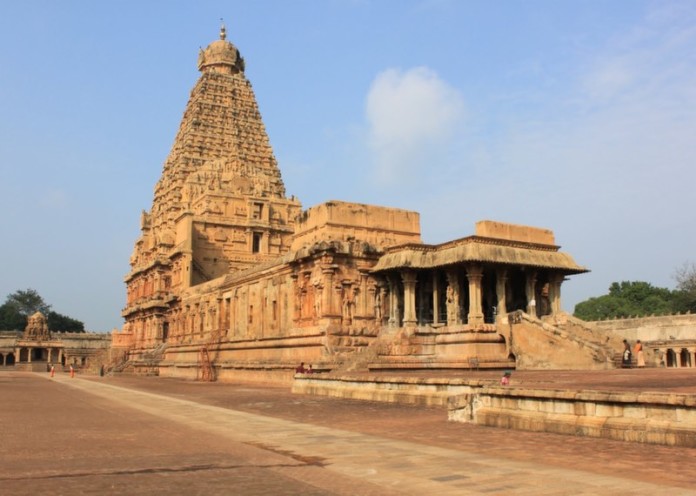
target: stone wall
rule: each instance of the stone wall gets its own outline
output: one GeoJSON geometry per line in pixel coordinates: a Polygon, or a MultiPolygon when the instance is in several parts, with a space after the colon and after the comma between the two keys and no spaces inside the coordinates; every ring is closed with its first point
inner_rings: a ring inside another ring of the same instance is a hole
{"type": "Polygon", "coordinates": [[[632,342],[638,339],[642,341],[664,341],[672,339],[681,340],[696,340],[696,314],[687,314],[683,315],[656,316],[587,322],[592,326],[599,330],[617,335],[632,342]]]}
{"type": "Polygon", "coordinates": [[[477,222],[475,226],[475,232],[477,236],[492,238],[526,242],[538,244],[555,245],[555,239],[553,231],[541,228],[487,220],[477,222]]]}
{"type": "Polygon", "coordinates": [[[371,245],[382,248],[393,245],[408,243],[420,243],[420,221],[418,212],[386,207],[337,201],[329,201],[310,208],[304,212],[298,219],[295,233],[292,244],[292,250],[298,250],[303,247],[317,243],[335,240],[346,241],[352,239],[358,239],[371,245]]]}

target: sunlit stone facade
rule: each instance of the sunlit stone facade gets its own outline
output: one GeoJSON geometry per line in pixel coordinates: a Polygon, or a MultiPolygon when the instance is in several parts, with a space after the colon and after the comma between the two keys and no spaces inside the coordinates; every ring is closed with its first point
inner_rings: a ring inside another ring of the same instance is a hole
{"type": "Polygon", "coordinates": [[[299,200],[287,196],[239,51],[227,38],[223,27],[220,38],[201,51],[198,64],[201,75],[192,92],[172,148],[156,186],[152,208],[141,216],[141,232],[131,256],[131,271],[126,275],[127,303],[123,313],[126,323],[122,332],[114,334],[114,342],[129,349],[135,367],[158,374],[193,377],[212,367],[215,377],[249,375],[261,380],[276,374],[288,376],[301,360],[323,370],[359,366],[415,368],[421,366],[468,367],[475,357],[477,366],[515,366],[507,332],[507,313],[518,310],[540,317],[557,315],[561,310],[561,284],[567,275],[586,271],[557,248],[552,231],[489,221],[479,222],[474,235],[438,245],[422,244],[418,212],[331,200],[303,211],[299,200]]]}

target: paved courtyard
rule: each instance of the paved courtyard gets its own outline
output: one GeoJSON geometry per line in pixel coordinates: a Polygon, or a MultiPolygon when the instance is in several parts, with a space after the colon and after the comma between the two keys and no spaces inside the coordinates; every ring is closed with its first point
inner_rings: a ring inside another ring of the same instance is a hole
{"type": "MultiPolygon", "coordinates": [[[[447,422],[445,410],[297,395],[282,387],[196,382],[144,377],[90,377],[12,372],[0,372],[2,447],[0,458],[0,495],[68,494],[345,495],[555,495],[696,494],[696,450],[505,430],[447,422]]],[[[516,380],[555,388],[571,382],[620,389],[637,383],[620,374],[636,373],[632,377],[665,390],[688,392],[696,373],[640,370],[597,376],[514,374],[516,380]]]]}

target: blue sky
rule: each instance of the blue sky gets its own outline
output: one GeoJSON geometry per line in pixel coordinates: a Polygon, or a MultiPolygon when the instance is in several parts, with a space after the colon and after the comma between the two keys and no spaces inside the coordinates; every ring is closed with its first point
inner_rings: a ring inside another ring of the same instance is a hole
{"type": "Polygon", "coordinates": [[[696,260],[693,196],[696,180],[696,2],[688,1],[467,1],[446,0],[68,1],[0,1],[0,206],[3,211],[0,248],[0,300],[18,289],[35,288],[57,312],[82,320],[90,331],[107,331],[121,326],[129,257],[139,229],[140,211],[151,207],[154,188],[196,79],[197,51],[218,37],[220,18],[224,18],[230,40],[241,50],[289,194],[295,194],[306,208],[332,198],[419,210],[424,242],[436,243],[473,234],[475,221],[487,219],[552,228],[558,244],[593,272],[571,278],[563,287],[563,307],[570,312],[578,301],[605,293],[612,281],[640,280],[674,288],[673,272],[685,262],[696,260]]]}

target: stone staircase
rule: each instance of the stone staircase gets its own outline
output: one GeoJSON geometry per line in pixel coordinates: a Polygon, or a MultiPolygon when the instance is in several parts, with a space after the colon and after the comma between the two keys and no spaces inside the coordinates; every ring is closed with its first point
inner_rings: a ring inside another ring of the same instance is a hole
{"type": "Polygon", "coordinates": [[[511,331],[510,347],[517,359],[518,368],[526,369],[606,369],[615,367],[615,354],[623,349],[621,339],[597,330],[581,320],[566,314],[540,319],[519,310],[508,315],[511,331]]]}
{"type": "Polygon", "coordinates": [[[375,338],[366,346],[357,349],[352,348],[350,353],[339,353],[337,362],[340,364],[331,373],[339,374],[343,373],[369,370],[370,364],[379,360],[380,354],[384,352],[386,346],[394,340],[394,333],[386,329],[375,338]]]}

